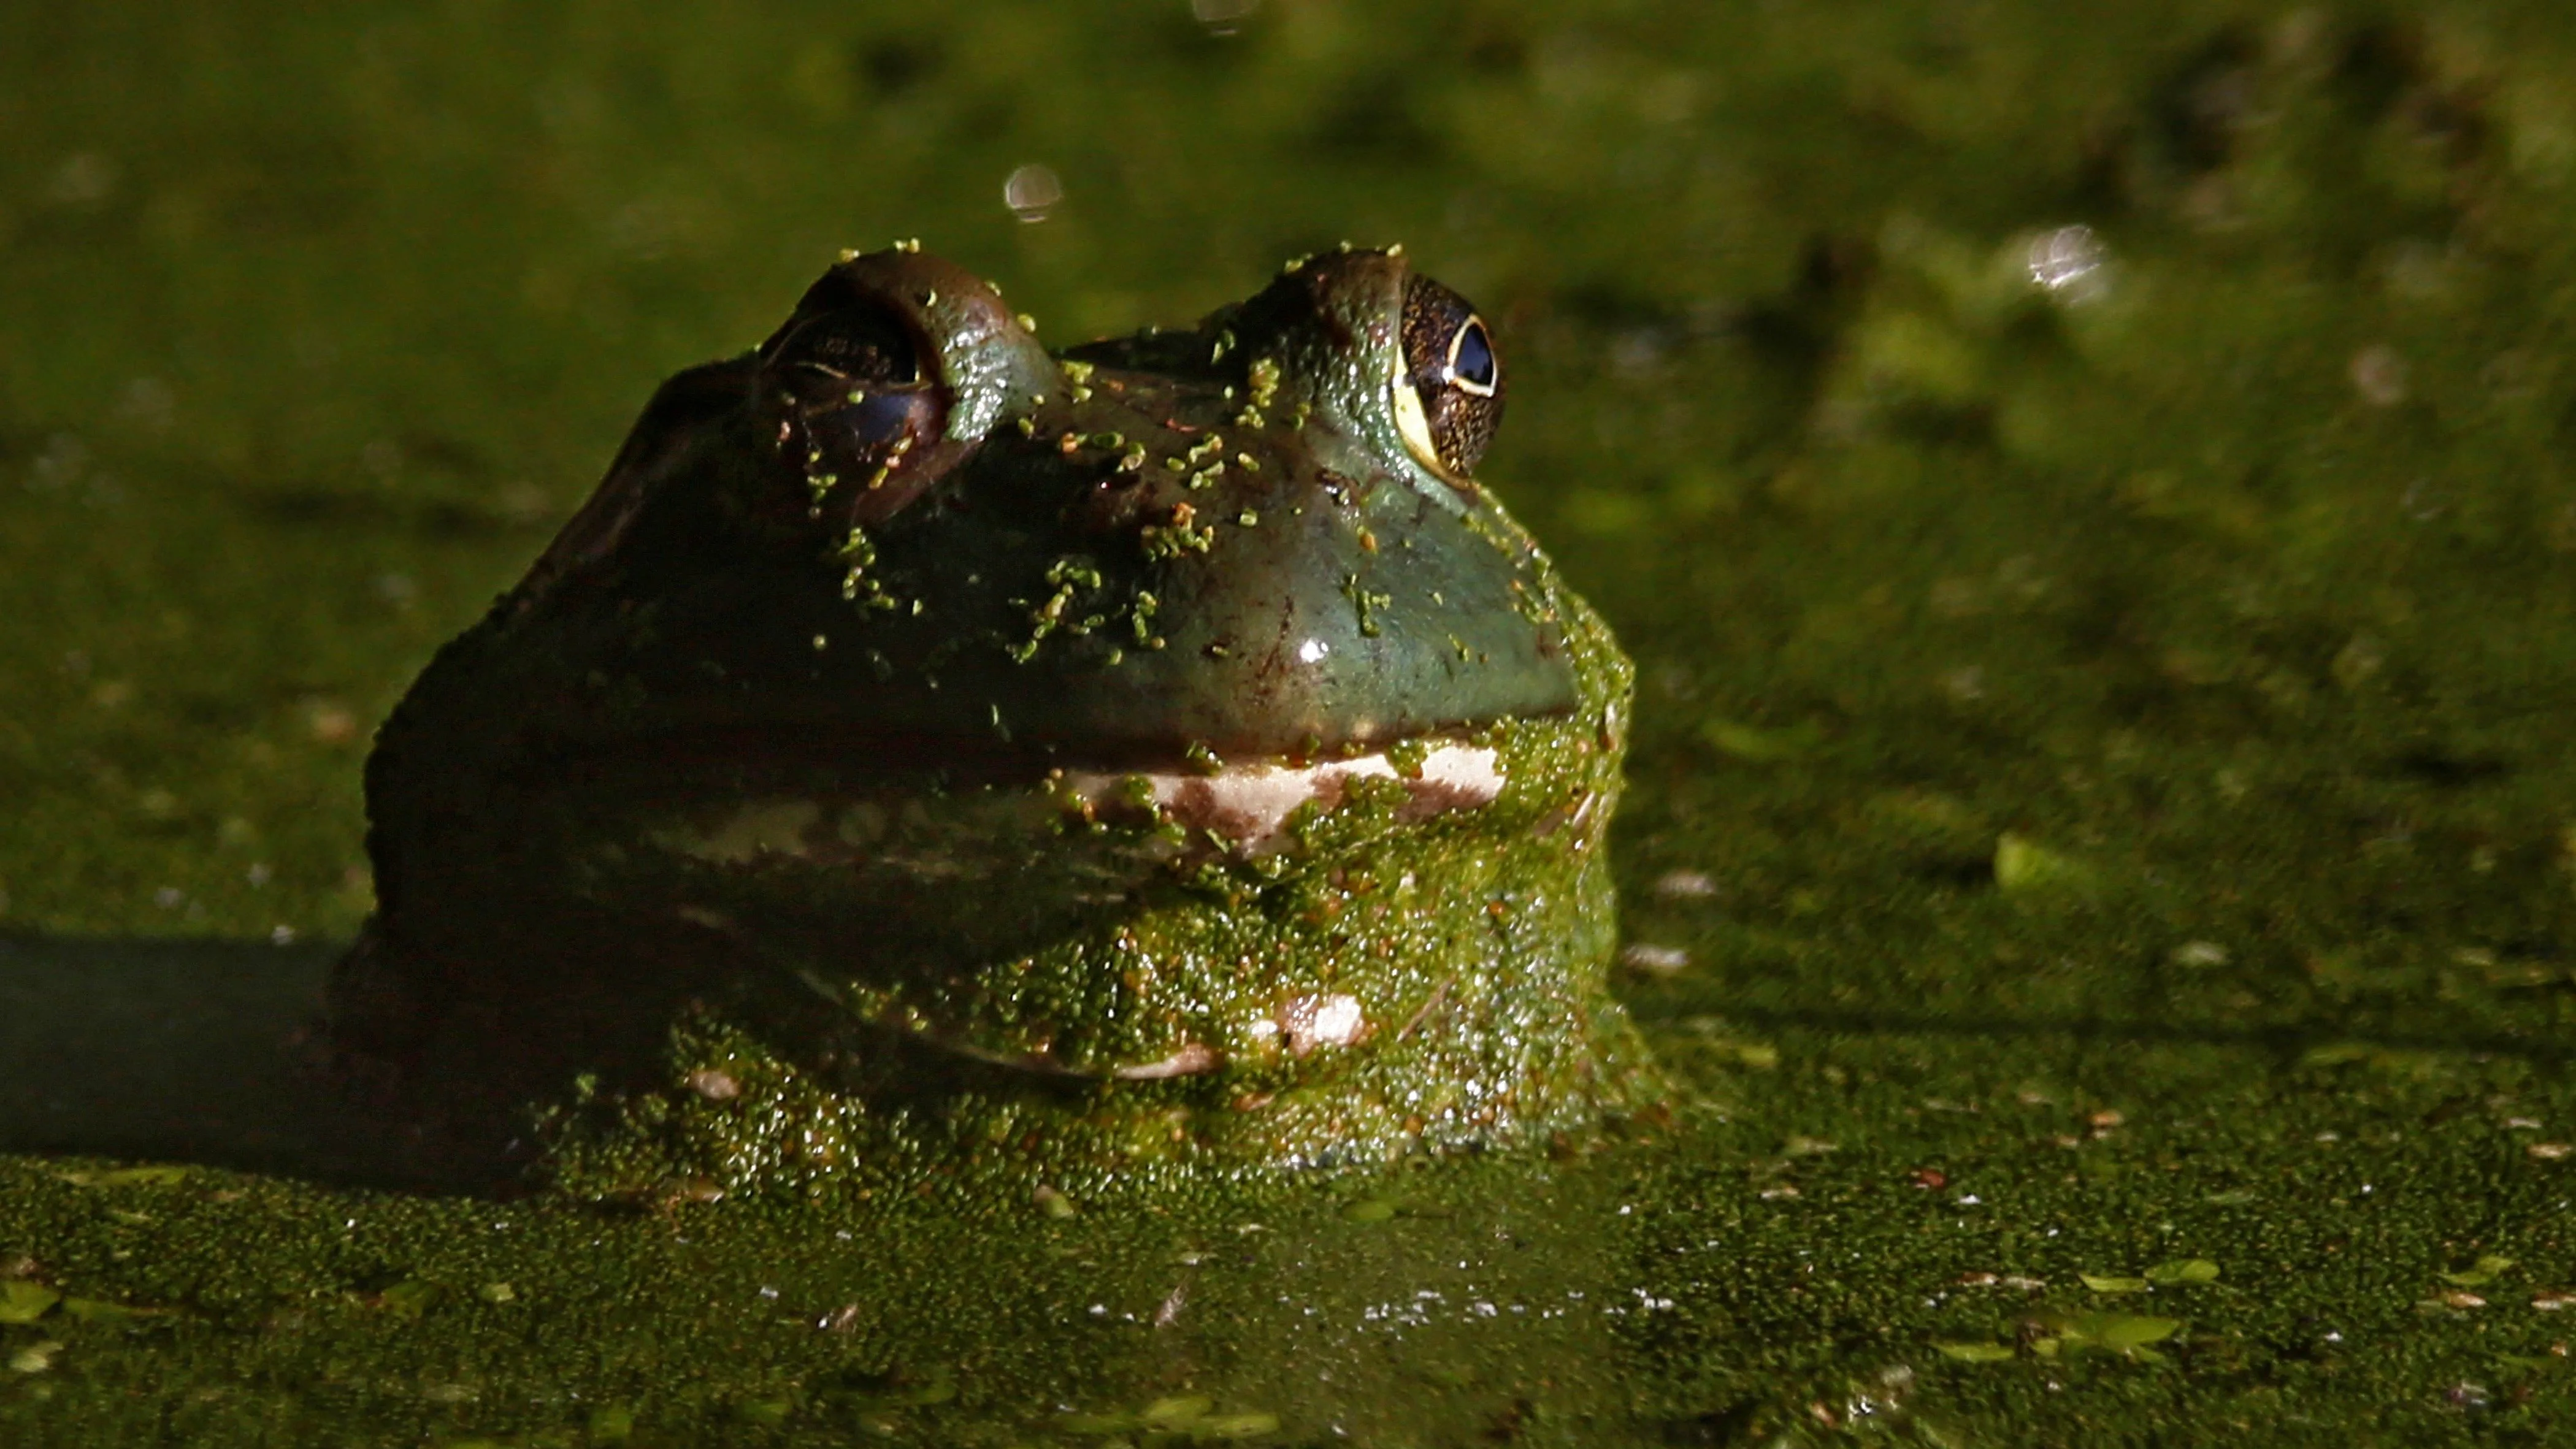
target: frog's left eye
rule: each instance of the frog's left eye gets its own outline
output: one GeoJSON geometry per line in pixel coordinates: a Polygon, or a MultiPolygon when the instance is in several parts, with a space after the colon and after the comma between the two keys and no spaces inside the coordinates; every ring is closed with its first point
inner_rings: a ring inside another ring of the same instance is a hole
{"type": "Polygon", "coordinates": [[[1393,396],[1398,423],[1409,449],[1432,471],[1463,487],[1489,445],[1500,421],[1503,399],[1502,369],[1488,328],[1466,300],[1435,281],[1417,274],[1406,280],[1401,327],[1404,372],[1394,381],[1393,396]]]}
{"type": "Polygon", "coordinates": [[[782,404],[778,443],[804,474],[814,507],[830,496],[850,498],[855,518],[872,519],[890,514],[919,490],[922,466],[943,432],[949,397],[923,364],[923,349],[904,320],[878,299],[854,295],[793,322],[761,350],[764,372],[782,404]]]}

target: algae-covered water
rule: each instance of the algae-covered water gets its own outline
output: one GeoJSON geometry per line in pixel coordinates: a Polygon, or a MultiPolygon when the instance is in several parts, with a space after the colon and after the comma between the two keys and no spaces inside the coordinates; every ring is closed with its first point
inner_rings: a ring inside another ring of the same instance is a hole
{"type": "Polygon", "coordinates": [[[2576,680],[2576,21],[2551,6],[1226,3],[1146,5],[21,7],[0,14],[0,1140],[0,1348],[0,1438],[12,1444],[1544,1444],[2564,1443],[2575,1386],[2576,769],[2564,747],[2576,680]],[[1159,1197],[936,1191],[898,1203],[674,1198],[621,1210],[365,1189],[369,1129],[315,1096],[274,1046],[369,906],[357,775],[370,730],[430,652],[518,574],[589,487],[658,378],[756,341],[838,249],[903,235],[999,280],[1053,342],[1195,317],[1319,245],[1393,240],[1495,320],[1512,372],[1511,415],[1484,473],[1621,633],[1642,680],[1619,858],[1623,995],[1680,1086],[1675,1114],[1594,1149],[1159,1197]]]}

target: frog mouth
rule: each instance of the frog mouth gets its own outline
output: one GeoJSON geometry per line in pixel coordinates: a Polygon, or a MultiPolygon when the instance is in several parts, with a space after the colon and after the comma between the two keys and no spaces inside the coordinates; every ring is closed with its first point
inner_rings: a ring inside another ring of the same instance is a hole
{"type": "MultiPolygon", "coordinates": [[[[1417,742],[1408,759],[1388,751],[1308,762],[1255,759],[1206,768],[1143,763],[1132,766],[1063,766],[1047,776],[1047,793],[1056,801],[1102,818],[1141,812],[1181,826],[1194,838],[1249,856],[1271,855],[1294,845],[1294,823],[1307,806],[1324,813],[1343,805],[1358,781],[1389,781],[1406,795],[1394,818],[1408,824],[1493,803],[1507,784],[1496,748],[1453,740],[1417,742]]],[[[753,789],[733,798],[730,809],[660,838],[666,847],[711,861],[740,864],[762,857],[819,858],[810,828],[824,813],[797,792],[753,789]]],[[[665,776],[686,762],[761,759],[774,766],[799,758],[822,762],[847,758],[842,751],[817,751],[811,736],[771,737],[771,747],[751,751],[741,735],[726,735],[720,745],[687,750],[666,737],[625,754],[629,767],[665,776]]],[[[946,759],[934,752],[904,760],[911,769],[955,769],[963,779],[982,777],[978,761],[964,751],[946,759]]]]}
{"type": "MultiPolygon", "coordinates": [[[[1495,747],[1433,737],[1383,752],[1313,761],[1247,760],[1210,769],[1157,767],[1061,769],[1039,790],[1011,791],[1003,808],[1021,830],[1072,804],[1110,818],[1146,812],[1189,833],[1182,854],[1198,858],[1211,849],[1257,859],[1297,848],[1303,820],[1343,805],[1356,789],[1375,787],[1371,803],[1405,824],[1487,806],[1499,798],[1507,782],[1495,747]]],[[[1356,1046],[1377,1031],[1356,1000],[1319,987],[1285,992],[1276,1011],[1213,1043],[1194,1036],[1107,1057],[1069,1060],[1044,1046],[988,1037],[963,1022],[922,1018],[891,999],[838,980],[737,915],[730,901],[681,905],[673,914],[693,925],[717,932],[773,964],[872,1036],[956,1068],[1004,1073],[1000,1080],[1078,1088],[1150,1083],[1223,1073],[1245,1040],[1298,1058],[1318,1049],[1356,1046]]],[[[1004,889],[1005,876],[1026,866],[1015,852],[984,858],[950,839],[931,839],[916,847],[854,846],[826,804],[801,796],[757,792],[730,801],[721,814],[653,837],[658,845],[725,870],[865,865],[892,880],[886,888],[914,898],[927,891],[1004,889]]]]}
{"type": "Polygon", "coordinates": [[[1494,748],[1451,742],[1434,746],[1409,769],[1382,753],[1299,766],[1261,762],[1226,765],[1212,771],[1144,770],[1121,772],[1067,771],[1063,784],[1076,797],[1094,807],[1147,802],[1136,798],[1136,781],[1154,810],[1193,831],[1213,833],[1247,854],[1270,854],[1290,844],[1289,822],[1304,805],[1330,811],[1344,800],[1354,780],[1381,779],[1399,782],[1409,797],[1398,818],[1409,822],[1492,803],[1505,784],[1494,748]]]}

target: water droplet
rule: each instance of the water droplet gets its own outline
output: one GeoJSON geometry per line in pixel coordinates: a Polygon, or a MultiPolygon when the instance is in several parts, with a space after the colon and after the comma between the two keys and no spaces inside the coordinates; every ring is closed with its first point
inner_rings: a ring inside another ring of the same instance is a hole
{"type": "Polygon", "coordinates": [[[1055,205],[1062,200],[1064,192],[1061,180],[1052,169],[1042,164],[1032,163],[1018,167],[1009,175],[1004,188],[1004,203],[1025,223],[1036,223],[1044,220],[1055,205]]]}
{"type": "Polygon", "coordinates": [[[1259,8],[1261,0],[1191,0],[1192,16],[1213,35],[1222,36],[1233,35],[1259,8]]]}
{"type": "Polygon", "coordinates": [[[112,158],[96,152],[82,152],[71,155],[61,162],[46,187],[46,199],[71,209],[88,210],[101,206],[112,198],[122,178],[121,169],[112,158]]]}
{"type": "Polygon", "coordinates": [[[2408,368],[2403,358],[2386,344],[2373,344],[2358,351],[2351,360],[2348,370],[2350,381],[2365,402],[2376,407],[2393,407],[2408,397],[2408,368]]]}
{"type": "Polygon", "coordinates": [[[1670,899],[1697,899],[1712,898],[1718,894],[1718,888],[1713,878],[1703,871],[1677,869],[1666,873],[1655,881],[1652,888],[1656,895],[1670,899]]]}
{"type": "Polygon", "coordinates": [[[2030,242],[2026,254],[2028,270],[2033,283],[2065,303],[2083,303],[2097,299],[2106,289],[2106,278],[2102,270],[2106,254],[2096,235],[2085,225],[2068,225],[2040,234],[2030,242]]]}
{"type": "Polygon", "coordinates": [[[1619,954],[1620,963],[1634,971],[1653,976],[1670,976],[1686,968],[1690,962],[1688,952],[1681,948],[1639,942],[1628,945],[1619,954]]]}

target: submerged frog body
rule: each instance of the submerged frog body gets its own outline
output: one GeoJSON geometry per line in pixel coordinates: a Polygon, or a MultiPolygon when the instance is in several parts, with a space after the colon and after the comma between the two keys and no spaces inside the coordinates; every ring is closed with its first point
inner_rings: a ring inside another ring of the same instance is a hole
{"type": "Polygon", "coordinates": [[[846,257],[757,352],[679,374],[656,394],[600,488],[524,580],[429,666],[382,730],[367,778],[379,912],[332,984],[331,1042],[468,1152],[514,1139],[537,1109],[558,1171],[602,1186],[669,1173],[776,1182],[1005,1159],[1068,1175],[1352,1161],[1560,1134],[1627,1104],[1643,1077],[1604,975],[1614,927],[1603,839],[1617,789],[1630,670],[1601,624],[1473,476],[1504,401],[1492,337],[1467,303],[1389,252],[1347,251],[1295,264],[1261,293],[1200,323],[1048,354],[987,283],[912,248],[846,257]]]}

